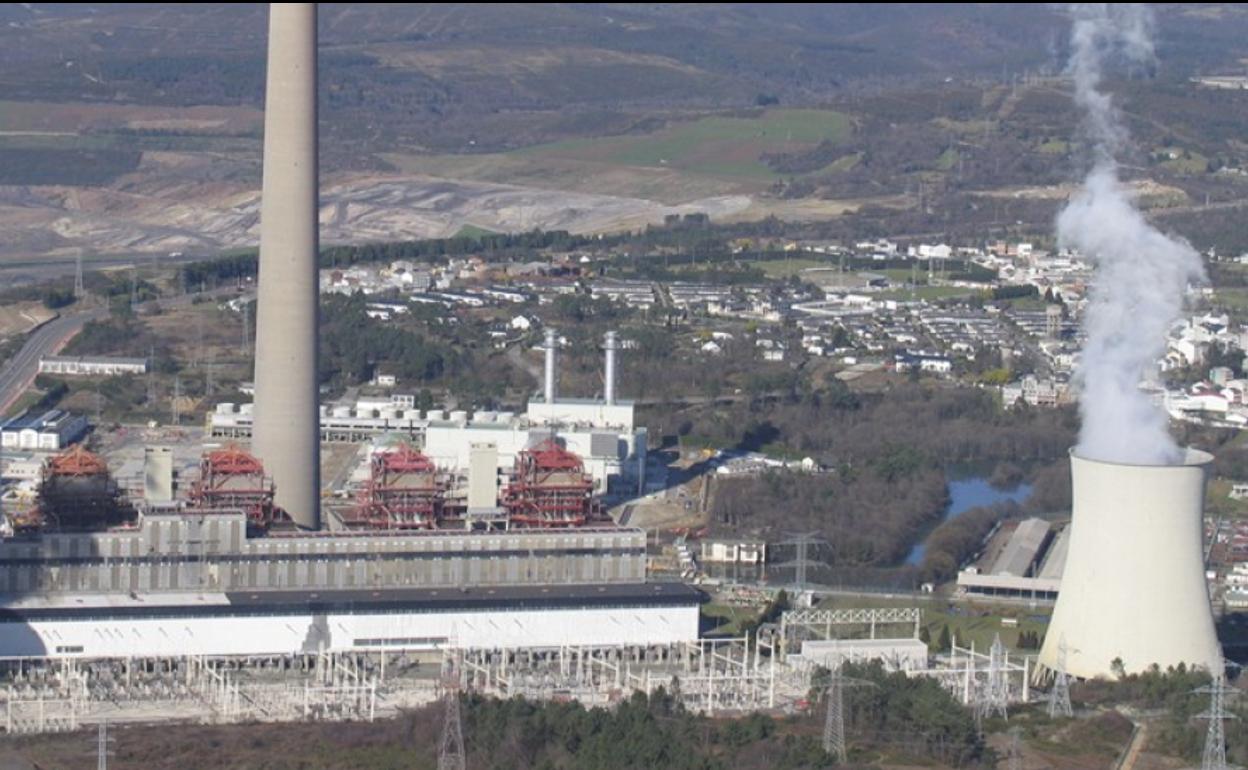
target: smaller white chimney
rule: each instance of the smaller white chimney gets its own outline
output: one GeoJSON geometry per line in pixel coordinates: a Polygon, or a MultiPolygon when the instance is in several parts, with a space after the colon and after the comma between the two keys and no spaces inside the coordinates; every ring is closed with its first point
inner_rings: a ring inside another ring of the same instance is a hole
{"type": "Polygon", "coordinates": [[[605,335],[604,345],[605,355],[604,384],[604,399],[606,404],[611,405],[615,403],[616,370],[616,353],[618,346],[616,331],[608,331],[605,335]]]}
{"type": "Polygon", "coordinates": [[[549,327],[545,333],[545,378],[544,387],[545,403],[549,405],[554,403],[556,392],[556,361],[558,342],[556,331],[549,327]]]}

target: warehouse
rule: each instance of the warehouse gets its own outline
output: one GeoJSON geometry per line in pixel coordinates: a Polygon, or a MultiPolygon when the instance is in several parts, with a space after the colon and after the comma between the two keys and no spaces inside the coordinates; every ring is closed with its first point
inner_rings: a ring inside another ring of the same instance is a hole
{"type": "Polygon", "coordinates": [[[85,417],[72,415],[62,410],[53,409],[37,415],[27,413],[0,423],[0,446],[7,449],[58,451],[79,440],[86,435],[89,426],[85,417]]]}
{"type": "Polygon", "coordinates": [[[210,593],[171,597],[147,596],[141,600],[126,595],[57,599],[44,596],[10,603],[0,611],[0,647],[8,657],[142,658],[146,657],[287,655],[295,652],[428,651],[452,645],[490,649],[539,648],[585,645],[652,645],[697,640],[700,592],[681,584],[645,584],[641,585],[417,589],[321,593],[298,590],[260,593],[210,593]]]}

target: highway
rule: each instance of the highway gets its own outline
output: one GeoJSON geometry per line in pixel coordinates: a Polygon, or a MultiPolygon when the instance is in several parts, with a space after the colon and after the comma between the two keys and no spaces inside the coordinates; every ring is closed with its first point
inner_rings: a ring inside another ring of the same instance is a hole
{"type": "Polygon", "coordinates": [[[105,307],[94,310],[59,316],[31,333],[23,347],[0,368],[0,415],[9,409],[32,383],[37,372],[38,362],[42,356],[54,354],[79,332],[87,322],[107,317],[108,311],[105,307]]]}
{"type": "MultiPolygon", "coordinates": [[[[0,415],[9,409],[32,383],[37,373],[38,363],[41,357],[54,354],[62,348],[89,322],[108,318],[109,312],[106,306],[59,316],[31,333],[23,347],[10,359],[0,366],[0,415]]],[[[200,295],[188,294],[154,301],[162,308],[166,309],[191,304],[197,296],[211,297],[239,293],[235,287],[224,287],[200,295]]]]}

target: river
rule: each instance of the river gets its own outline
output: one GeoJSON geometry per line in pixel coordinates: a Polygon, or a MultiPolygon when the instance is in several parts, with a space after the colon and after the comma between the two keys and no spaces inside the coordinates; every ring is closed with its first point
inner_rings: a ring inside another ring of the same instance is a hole
{"type": "MultiPolygon", "coordinates": [[[[946,521],[973,508],[987,506],[997,503],[1011,501],[1022,503],[1030,496],[1032,489],[1030,484],[1022,483],[1005,490],[994,488],[985,477],[976,476],[949,481],[950,502],[941,520],[946,521]]],[[[905,561],[906,565],[919,565],[922,561],[925,553],[927,537],[913,548],[905,561]]]]}

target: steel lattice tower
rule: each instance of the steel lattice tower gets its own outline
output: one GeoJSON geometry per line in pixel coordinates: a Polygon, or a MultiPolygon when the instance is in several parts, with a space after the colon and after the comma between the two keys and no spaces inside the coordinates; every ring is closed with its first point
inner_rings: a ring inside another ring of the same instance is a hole
{"type": "Polygon", "coordinates": [[[1011,739],[1008,761],[1008,770],[1023,770],[1021,742],[1021,734],[1019,728],[1015,727],[1008,731],[1011,739]]]}
{"type": "Polygon", "coordinates": [[[456,660],[448,662],[443,678],[444,720],[438,756],[437,770],[465,770],[466,764],[460,703],[459,673],[461,668],[456,660]]]}
{"type": "Polygon", "coordinates": [[[978,690],[975,707],[976,723],[982,727],[982,719],[996,715],[1008,720],[1007,708],[1009,692],[1009,685],[1005,657],[1005,649],[998,633],[990,649],[987,677],[978,690]]]}
{"type": "Polygon", "coordinates": [[[1067,648],[1064,637],[1059,643],[1057,664],[1053,686],[1049,694],[1048,709],[1049,718],[1055,718],[1059,716],[1068,717],[1073,717],[1073,710],[1070,699],[1069,682],[1066,670],[1067,648]]]}
{"type": "Polygon", "coordinates": [[[1230,766],[1227,761],[1224,720],[1236,718],[1233,714],[1228,713],[1225,708],[1225,699],[1227,695],[1225,684],[1225,669],[1221,666],[1213,673],[1210,686],[1199,688],[1196,692],[1210,694],[1210,705],[1209,710],[1197,716],[1209,721],[1202,757],[1201,770],[1229,770],[1230,766]]]}
{"type": "Polygon", "coordinates": [[[830,672],[830,677],[826,692],[827,704],[822,745],[824,750],[827,754],[836,756],[838,764],[845,764],[847,760],[847,747],[845,739],[843,682],[839,666],[830,672]]]}

